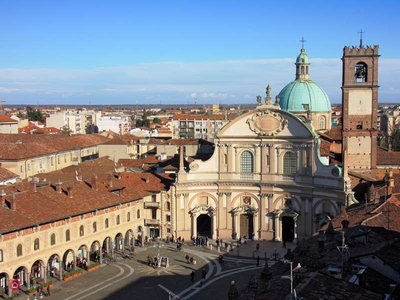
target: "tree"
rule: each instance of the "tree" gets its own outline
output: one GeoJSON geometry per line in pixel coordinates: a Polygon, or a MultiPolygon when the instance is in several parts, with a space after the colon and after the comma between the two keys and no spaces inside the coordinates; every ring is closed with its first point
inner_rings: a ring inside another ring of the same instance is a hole
{"type": "Polygon", "coordinates": [[[36,109],[36,110],[29,106],[27,106],[26,109],[26,115],[29,121],[37,121],[44,122],[45,120],[45,119],[42,113],[39,109],[36,109]]]}
{"type": "Polygon", "coordinates": [[[155,117],[153,120],[153,123],[157,124],[161,124],[162,123],[160,118],[155,117]]]}

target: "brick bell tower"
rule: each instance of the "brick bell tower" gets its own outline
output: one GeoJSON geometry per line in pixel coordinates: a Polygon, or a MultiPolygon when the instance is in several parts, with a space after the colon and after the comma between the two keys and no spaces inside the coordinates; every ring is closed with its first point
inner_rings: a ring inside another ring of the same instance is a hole
{"type": "Polygon", "coordinates": [[[379,46],[362,46],[362,31],[359,47],[344,47],[343,51],[342,62],[343,69],[342,78],[342,138],[343,174],[346,179],[348,176],[348,170],[361,171],[373,170],[376,169],[377,145],[377,137],[378,133],[377,126],[378,94],[378,78],[379,46]]]}

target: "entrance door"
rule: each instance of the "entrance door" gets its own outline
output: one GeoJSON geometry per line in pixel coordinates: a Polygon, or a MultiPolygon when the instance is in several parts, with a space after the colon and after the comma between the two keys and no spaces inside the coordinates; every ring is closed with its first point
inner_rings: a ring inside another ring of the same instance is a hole
{"type": "MultiPolygon", "coordinates": [[[[253,224],[253,215],[251,214],[241,214],[240,217],[240,237],[244,237],[249,238],[251,237],[254,231],[253,224]]],[[[239,236],[237,237],[238,239],[239,237],[239,236]]]]}
{"type": "Polygon", "coordinates": [[[282,239],[288,242],[292,242],[294,238],[294,221],[293,217],[285,216],[283,216],[282,219],[282,239]]]}
{"type": "Polygon", "coordinates": [[[202,236],[210,238],[212,238],[211,227],[211,218],[209,215],[205,214],[202,214],[197,217],[197,234],[198,236],[202,236]]]}

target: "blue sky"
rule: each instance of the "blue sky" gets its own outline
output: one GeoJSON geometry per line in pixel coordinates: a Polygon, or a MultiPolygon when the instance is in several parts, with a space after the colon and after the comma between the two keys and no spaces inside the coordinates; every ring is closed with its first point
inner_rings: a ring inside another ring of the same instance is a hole
{"type": "Polygon", "coordinates": [[[304,37],[306,51],[311,61],[311,78],[327,92],[332,103],[339,103],[341,99],[341,59],[343,46],[359,44],[359,30],[364,30],[363,41],[365,45],[379,44],[381,57],[379,71],[379,102],[400,102],[400,62],[399,21],[400,1],[392,0],[376,2],[370,1],[216,1],[108,1],[15,1],[0,1],[0,98],[11,104],[145,104],[194,103],[195,97],[198,103],[219,103],[223,104],[254,103],[257,95],[264,96],[266,84],[270,84],[274,96],[288,83],[294,79],[295,71],[293,63],[301,48],[300,38],[304,37]]]}

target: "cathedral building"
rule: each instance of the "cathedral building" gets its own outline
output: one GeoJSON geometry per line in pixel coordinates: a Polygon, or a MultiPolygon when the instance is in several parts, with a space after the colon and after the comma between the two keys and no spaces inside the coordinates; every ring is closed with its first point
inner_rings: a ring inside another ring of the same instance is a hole
{"type": "Polygon", "coordinates": [[[301,237],[311,235],[341,211],[346,202],[347,197],[341,168],[335,165],[329,165],[321,156],[319,152],[320,139],[315,129],[330,129],[330,101],[325,92],[309,78],[310,63],[303,47],[296,61],[296,80],[288,84],[273,101],[269,85],[266,90],[266,98],[258,96],[256,109],[240,116],[228,124],[220,131],[215,139],[215,149],[213,155],[207,161],[195,160],[185,166],[183,160],[184,152],[181,148],[181,163],[176,182],[171,188],[172,204],[172,228],[176,235],[186,238],[194,236],[206,236],[214,238],[226,238],[253,237],[257,239],[296,241],[301,237]]]}

